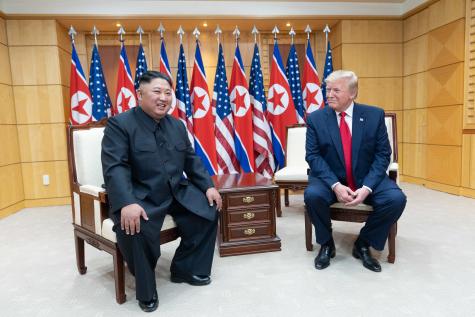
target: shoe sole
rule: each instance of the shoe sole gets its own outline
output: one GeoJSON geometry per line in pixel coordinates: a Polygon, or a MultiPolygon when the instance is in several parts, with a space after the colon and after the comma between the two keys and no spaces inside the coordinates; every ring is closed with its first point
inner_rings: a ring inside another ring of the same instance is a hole
{"type": "Polygon", "coordinates": [[[186,279],[179,277],[175,276],[171,276],[171,282],[176,283],[188,283],[189,285],[198,286],[203,286],[207,285],[211,283],[211,279],[208,280],[203,282],[196,282],[190,281],[186,279]]]}

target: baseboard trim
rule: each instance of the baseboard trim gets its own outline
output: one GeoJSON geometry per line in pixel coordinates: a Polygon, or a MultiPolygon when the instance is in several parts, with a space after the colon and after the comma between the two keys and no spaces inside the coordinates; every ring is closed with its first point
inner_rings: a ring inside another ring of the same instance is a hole
{"type": "Polygon", "coordinates": [[[27,199],[23,202],[25,203],[25,208],[36,207],[54,206],[57,205],[66,205],[71,204],[71,199],[68,195],[68,197],[47,198],[41,199],[27,199]]]}
{"type": "Polygon", "coordinates": [[[26,207],[25,206],[24,201],[21,201],[5,208],[0,210],[0,219],[4,218],[13,214],[21,210],[26,207]]]}

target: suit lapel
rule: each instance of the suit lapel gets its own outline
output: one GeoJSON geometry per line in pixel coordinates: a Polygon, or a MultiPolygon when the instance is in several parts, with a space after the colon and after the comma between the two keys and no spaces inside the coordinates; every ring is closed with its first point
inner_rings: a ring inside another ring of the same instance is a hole
{"type": "Polygon", "coordinates": [[[330,134],[331,138],[333,142],[339,158],[342,165],[345,166],[344,160],[342,143],[338,124],[335,111],[329,107],[327,107],[327,119],[326,121],[328,130],[330,134]]]}
{"type": "Polygon", "coordinates": [[[353,175],[358,161],[358,155],[366,122],[366,119],[363,112],[358,104],[355,103],[354,105],[352,123],[352,163],[353,175]]]}

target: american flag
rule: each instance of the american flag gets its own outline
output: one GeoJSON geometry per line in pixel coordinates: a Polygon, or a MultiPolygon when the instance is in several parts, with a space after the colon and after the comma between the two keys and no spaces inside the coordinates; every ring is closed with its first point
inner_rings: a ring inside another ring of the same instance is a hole
{"type": "Polygon", "coordinates": [[[70,121],[73,125],[77,125],[89,123],[92,119],[92,107],[93,105],[92,100],[84,73],[73,42],[72,47],[71,74],[70,72],[70,98],[71,104],[70,121]]]}
{"type": "Polygon", "coordinates": [[[180,44],[180,48],[177,67],[177,74],[175,95],[176,95],[179,118],[182,121],[186,128],[191,145],[194,147],[193,124],[192,113],[192,107],[190,99],[190,93],[188,84],[186,64],[186,60],[183,47],[183,44],[180,44]]]}
{"type": "Polygon", "coordinates": [[[296,113],[292,98],[289,84],[284,71],[282,60],[278,47],[277,40],[275,40],[273,54],[270,76],[270,86],[268,94],[268,119],[272,129],[272,138],[274,154],[275,156],[278,169],[283,168],[285,164],[286,132],[286,127],[297,123],[296,113]]]}
{"type": "Polygon", "coordinates": [[[255,171],[263,175],[267,178],[272,178],[274,173],[275,165],[273,154],[271,136],[271,130],[266,117],[267,113],[266,98],[264,90],[263,79],[260,60],[258,44],[255,44],[250,73],[249,88],[250,98],[253,111],[253,136],[254,144],[255,166],[255,171]]]}
{"type": "Polygon", "coordinates": [[[304,70],[302,78],[302,92],[304,103],[307,115],[314,111],[317,110],[324,105],[322,92],[320,87],[321,85],[318,74],[311,46],[309,38],[307,41],[306,58],[304,64],[304,70]]]}
{"type": "Polygon", "coordinates": [[[333,71],[332,56],[332,52],[331,48],[330,41],[328,41],[327,46],[327,50],[326,54],[324,71],[323,75],[322,92],[325,105],[329,105],[327,104],[326,93],[326,85],[325,81],[326,77],[332,73],[333,71]]]}
{"type": "MultiPolygon", "coordinates": [[[[163,37],[161,39],[160,59],[160,63],[159,68],[160,72],[165,74],[169,76],[170,79],[172,79],[171,69],[170,68],[166,51],[165,44],[163,37]]],[[[172,100],[171,107],[168,113],[176,118],[179,118],[179,115],[178,110],[176,106],[177,102],[176,97],[174,91],[172,91],[172,100]]]]}
{"type": "Polygon", "coordinates": [[[92,112],[93,120],[98,121],[105,117],[109,117],[111,113],[112,104],[109,96],[107,87],[105,79],[103,72],[101,61],[97,46],[94,44],[92,52],[90,71],[89,80],[89,90],[90,90],[93,102],[92,112]]]}
{"type": "Polygon", "coordinates": [[[297,119],[299,123],[304,123],[305,112],[301,90],[300,74],[298,60],[295,46],[292,42],[290,50],[287,61],[286,69],[286,73],[291,91],[294,104],[296,112],[297,119]]]}
{"type": "Polygon", "coordinates": [[[139,78],[146,72],[148,67],[147,66],[146,58],[142,44],[143,43],[140,43],[138,52],[137,57],[136,65],[135,78],[134,85],[136,90],[138,89],[139,85],[139,78]]]}
{"type": "Polygon", "coordinates": [[[238,44],[236,46],[230,82],[229,93],[234,116],[235,142],[236,155],[242,169],[245,173],[254,172],[253,134],[253,124],[252,111],[248,87],[243,64],[238,44]]]}
{"type": "Polygon", "coordinates": [[[222,45],[219,43],[218,62],[215,76],[213,98],[213,104],[216,110],[215,132],[216,140],[217,157],[218,167],[218,174],[231,174],[238,173],[239,167],[235,152],[233,120],[228,91],[225,63],[223,53],[222,45]]]}
{"type": "Polygon", "coordinates": [[[196,39],[195,60],[192,74],[191,85],[191,100],[193,107],[193,122],[195,142],[195,152],[199,155],[209,174],[212,176],[217,174],[216,149],[216,144],[214,140],[214,122],[205,71],[201,55],[199,41],[196,39]]]}
{"type": "Polygon", "coordinates": [[[113,115],[115,115],[126,111],[136,106],[137,103],[136,100],[134,83],[132,79],[131,72],[126,52],[125,46],[122,42],[122,45],[120,55],[120,60],[118,70],[118,74],[116,94],[116,105],[113,109],[113,115]]]}

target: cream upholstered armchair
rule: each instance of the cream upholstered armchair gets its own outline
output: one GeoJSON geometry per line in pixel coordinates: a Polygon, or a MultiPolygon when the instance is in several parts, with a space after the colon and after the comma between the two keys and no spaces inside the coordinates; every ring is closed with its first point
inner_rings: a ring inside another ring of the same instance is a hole
{"type": "MultiPolygon", "coordinates": [[[[287,127],[286,161],[285,167],[276,172],[274,178],[275,183],[279,186],[279,188],[284,190],[284,200],[285,206],[289,206],[289,190],[300,190],[306,188],[308,181],[307,171],[308,169],[308,165],[305,159],[306,126],[305,124],[304,124],[295,124],[287,127]]],[[[281,205],[279,197],[277,207],[277,215],[281,217],[281,205]]]]}
{"type": "MultiPolygon", "coordinates": [[[[122,304],[126,299],[124,279],[124,262],[116,241],[115,233],[112,229],[113,223],[109,216],[107,193],[103,186],[104,182],[102,173],[101,154],[101,143],[106,120],[101,121],[82,126],[68,126],[68,157],[71,193],[74,232],[77,267],[80,274],[85,274],[87,270],[85,264],[84,241],[96,248],[107,252],[113,256],[116,299],[117,303],[122,304]]],[[[161,244],[174,240],[179,236],[172,217],[167,215],[163,225],[160,237],[161,244]]]]}

